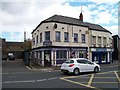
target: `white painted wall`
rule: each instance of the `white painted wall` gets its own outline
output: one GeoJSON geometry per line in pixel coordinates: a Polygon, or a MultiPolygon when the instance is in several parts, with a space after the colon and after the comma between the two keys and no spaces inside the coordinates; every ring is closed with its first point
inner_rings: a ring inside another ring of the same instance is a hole
{"type": "Polygon", "coordinates": [[[78,46],[83,47],[87,47],[88,43],[88,34],[87,36],[86,31],[88,31],[88,28],[86,27],[76,26],[64,24],[58,23],[56,23],[57,25],[57,29],[54,29],[53,27],[55,23],[46,23],[42,23],[39,28],[35,31],[34,30],[33,37],[34,39],[35,37],[35,42],[36,42],[36,36],[38,35],[39,39],[38,41],[39,43],[36,45],[36,43],[35,44],[35,45],[32,45],[32,48],[35,48],[43,45],[43,40],[44,42],[45,38],[44,32],[46,31],[50,31],[50,38],[52,42],[52,45],[57,46],[69,46],[80,47],[78,46]],[[56,42],[55,39],[55,31],[60,31],[61,33],[61,42],[56,42]],[[69,44],[68,42],[64,42],[64,32],[68,32],[69,34],[69,44]],[[74,33],[78,33],[78,43],[74,43],[73,39],[74,40],[73,32],[74,33]],[[81,34],[86,34],[86,43],[82,43],[81,40],[81,34]],[[42,43],[40,43],[40,35],[41,31],[42,33],[42,43]],[[48,26],[48,29],[45,27],[48,26]],[[64,28],[64,29],[61,28],[65,27],[64,28]]]}
{"type": "MultiPolygon", "coordinates": [[[[102,41],[101,45],[102,43],[102,47],[104,47],[103,44],[103,37],[106,37],[107,42],[105,43],[109,44],[105,47],[110,47],[110,42],[109,38],[113,39],[112,38],[112,36],[109,32],[105,32],[92,30],[91,33],[92,36],[96,36],[96,47],[100,47],[98,45],[98,36],[100,36],[102,41]]],[[[92,38],[92,37],[91,36],[91,38],[92,38]]]]}

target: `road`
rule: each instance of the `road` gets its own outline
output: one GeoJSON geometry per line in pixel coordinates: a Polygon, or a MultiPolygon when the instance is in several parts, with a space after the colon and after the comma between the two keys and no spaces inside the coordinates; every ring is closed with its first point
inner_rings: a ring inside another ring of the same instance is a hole
{"type": "Polygon", "coordinates": [[[3,62],[2,68],[3,66],[2,77],[2,84],[3,88],[83,88],[91,90],[104,90],[108,89],[115,90],[119,90],[120,88],[120,79],[118,75],[118,63],[115,63],[107,65],[106,64],[102,65],[101,66],[101,72],[99,73],[81,73],[81,74],[77,76],[71,75],[65,75],[60,72],[60,70],[30,70],[26,68],[22,60],[18,60],[14,61],[7,61],[3,62]]]}

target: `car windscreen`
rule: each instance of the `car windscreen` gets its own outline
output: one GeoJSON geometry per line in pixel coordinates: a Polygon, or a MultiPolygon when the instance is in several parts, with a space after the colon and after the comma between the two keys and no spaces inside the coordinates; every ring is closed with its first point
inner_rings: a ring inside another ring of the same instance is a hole
{"type": "Polygon", "coordinates": [[[65,63],[74,63],[74,60],[66,60],[65,63]]]}

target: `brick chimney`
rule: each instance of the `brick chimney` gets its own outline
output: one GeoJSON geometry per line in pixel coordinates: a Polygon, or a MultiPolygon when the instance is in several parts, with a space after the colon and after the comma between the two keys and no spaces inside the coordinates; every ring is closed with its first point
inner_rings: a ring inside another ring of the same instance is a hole
{"type": "Polygon", "coordinates": [[[82,10],[82,5],[81,7],[81,12],[79,18],[82,22],[83,21],[83,17],[82,10]]]}
{"type": "Polygon", "coordinates": [[[81,11],[79,18],[82,22],[83,20],[83,16],[81,11]]]}

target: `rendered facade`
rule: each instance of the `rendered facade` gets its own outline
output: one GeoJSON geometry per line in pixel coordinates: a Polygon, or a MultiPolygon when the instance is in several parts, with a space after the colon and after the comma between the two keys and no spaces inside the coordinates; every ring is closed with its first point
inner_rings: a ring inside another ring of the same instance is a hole
{"type": "Polygon", "coordinates": [[[112,59],[112,51],[113,53],[112,44],[112,39],[111,32],[99,25],[85,22],[83,22],[83,17],[82,12],[79,17],[79,19],[63,16],[59,15],[55,15],[43,21],[33,30],[32,35],[32,57],[35,62],[42,66],[58,66],[62,64],[65,60],[71,58],[76,57],[83,58],[81,57],[87,58],[100,64],[105,63],[110,63],[112,59]]]}

